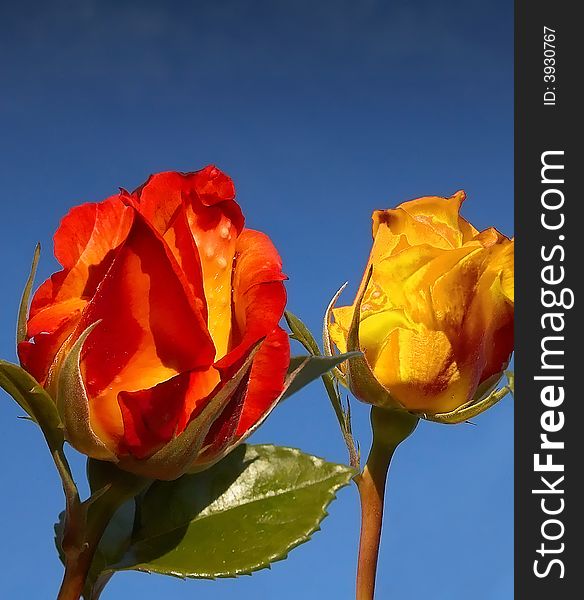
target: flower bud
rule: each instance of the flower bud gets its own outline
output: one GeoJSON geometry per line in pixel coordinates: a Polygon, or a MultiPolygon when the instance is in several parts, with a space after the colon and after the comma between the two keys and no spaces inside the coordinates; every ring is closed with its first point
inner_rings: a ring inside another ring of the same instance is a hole
{"type": "Polygon", "coordinates": [[[352,306],[332,308],[326,318],[325,347],[334,343],[340,351],[363,350],[364,358],[348,361],[344,374],[346,382],[356,397],[367,403],[387,408],[402,408],[429,419],[444,422],[459,422],[480,413],[499,399],[497,393],[490,393],[499,381],[513,351],[514,284],[514,242],[492,228],[479,232],[458,213],[466,195],[460,191],[450,198],[426,197],[403,203],[395,209],[375,211],[373,215],[373,247],[357,297],[352,306]]]}
{"type": "Polygon", "coordinates": [[[189,469],[210,465],[243,440],[273,407],[282,391],[289,363],[289,337],[279,326],[286,302],[281,260],[267,235],[246,228],[231,179],[211,165],[193,174],[170,172],[154,175],[133,193],[122,192],[99,203],[88,203],[75,208],[63,219],[54,237],[55,255],[63,268],[41,285],[34,296],[19,353],[21,363],[52,395],[64,425],[66,439],[78,450],[93,458],[115,462],[122,468],[151,478],[174,479],[189,469]]]}

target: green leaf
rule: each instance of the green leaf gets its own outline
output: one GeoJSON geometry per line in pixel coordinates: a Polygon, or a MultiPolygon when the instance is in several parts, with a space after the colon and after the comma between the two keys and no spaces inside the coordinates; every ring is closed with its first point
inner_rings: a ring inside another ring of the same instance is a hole
{"type": "Polygon", "coordinates": [[[281,401],[295,393],[312,381],[321,377],[338,365],[348,359],[361,355],[361,352],[348,352],[348,353],[332,356],[306,356],[292,357],[289,371],[298,370],[294,378],[282,396],[281,401]]]}
{"type": "Polygon", "coordinates": [[[18,315],[17,324],[17,343],[24,341],[26,337],[28,315],[29,305],[29,301],[40,256],[40,244],[37,243],[34,253],[30,273],[25,285],[21,298],[18,315]]]}
{"type": "Polygon", "coordinates": [[[118,570],[138,570],[182,577],[209,578],[238,576],[268,567],[272,562],[285,558],[291,549],[308,540],[326,515],[326,507],[334,498],[338,489],[348,484],[355,471],[348,467],[327,462],[294,449],[264,445],[254,446],[242,445],[217,464],[203,472],[184,476],[172,482],[155,482],[144,495],[140,504],[139,521],[133,537],[133,543],[122,560],[111,568],[118,570]]]}

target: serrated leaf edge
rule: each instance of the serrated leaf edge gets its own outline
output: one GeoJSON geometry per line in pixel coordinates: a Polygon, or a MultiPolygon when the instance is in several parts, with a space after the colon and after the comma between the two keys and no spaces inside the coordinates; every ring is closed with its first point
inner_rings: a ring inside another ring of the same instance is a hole
{"type": "MultiPolygon", "coordinates": [[[[325,509],[336,499],[338,490],[348,485],[356,473],[354,469],[345,465],[331,463],[320,457],[309,455],[299,449],[282,446],[278,448],[291,451],[295,454],[302,454],[334,466],[334,472],[329,476],[307,485],[297,487],[292,490],[277,492],[270,496],[287,494],[299,490],[309,488],[312,484],[317,485],[331,479],[341,476],[342,480],[337,482],[326,494],[320,509],[315,526],[292,542],[280,553],[270,555],[267,560],[245,569],[235,569],[228,572],[218,572],[213,574],[205,573],[182,573],[145,566],[140,564],[111,570],[128,571],[137,571],[171,576],[183,579],[205,579],[212,580],[216,579],[235,578],[242,575],[250,575],[255,572],[265,569],[269,569],[273,563],[285,560],[293,549],[310,540],[313,534],[321,529],[320,525],[330,513],[325,509]]],[[[269,496],[264,497],[246,502],[237,506],[237,508],[262,500],[269,496]]],[[[151,539],[171,533],[175,529],[170,529],[163,533],[147,538],[151,539]]],[[[270,447],[270,445],[259,445],[253,447],[270,447]]]]}

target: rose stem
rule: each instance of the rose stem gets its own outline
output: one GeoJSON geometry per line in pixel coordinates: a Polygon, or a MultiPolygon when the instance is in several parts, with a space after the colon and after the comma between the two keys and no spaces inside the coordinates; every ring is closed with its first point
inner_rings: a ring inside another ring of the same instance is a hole
{"type": "Polygon", "coordinates": [[[356,600],[373,600],[382,527],[385,486],[390,463],[395,450],[399,444],[411,434],[417,425],[418,418],[404,411],[382,409],[372,406],[371,419],[373,434],[372,446],[363,473],[355,479],[359,492],[361,508],[361,529],[356,586],[356,600]]]}
{"type": "Polygon", "coordinates": [[[99,482],[98,489],[88,500],[76,507],[70,503],[68,505],[62,547],[65,558],[65,572],[57,600],[78,600],[83,593],[94,556],[105,530],[116,512],[121,505],[143,491],[151,482],[147,479],[119,470],[112,463],[88,459],[88,476],[94,483],[99,482]]]}
{"type": "Polygon", "coordinates": [[[78,547],[69,552],[66,552],[65,569],[64,575],[57,600],[79,600],[83,592],[91,565],[96,551],[103,534],[113,515],[120,506],[120,498],[114,497],[112,501],[95,501],[90,519],[88,518],[82,541],[78,547]]]}

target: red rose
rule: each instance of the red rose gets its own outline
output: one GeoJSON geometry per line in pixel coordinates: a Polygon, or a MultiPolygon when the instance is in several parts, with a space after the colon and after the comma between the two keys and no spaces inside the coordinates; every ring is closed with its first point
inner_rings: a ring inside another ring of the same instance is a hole
{"type": "Polygon", "coordinates": [[[66,439],[81,452],[98,459],[118,462],[122,468],[155,478],[173,479],[189,469],[211,464],[243,440],[268,413],[282,391],[289,362],[289,336],[278,325],[287,301],[280,257],[266,234],[246,228],[231,179],[212,165],[192,174],[169,172],[154,175],[133,193],[122,192],[99,203],[88,203],[75,208],[64,218],[54,237],[55,256],[64,268],[50,277],[37,291],[31,303],[26,340],[19,344],[20,363],[53,395],[64,423],[66,439]]]}

